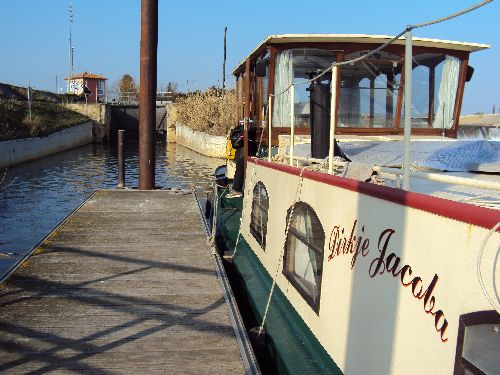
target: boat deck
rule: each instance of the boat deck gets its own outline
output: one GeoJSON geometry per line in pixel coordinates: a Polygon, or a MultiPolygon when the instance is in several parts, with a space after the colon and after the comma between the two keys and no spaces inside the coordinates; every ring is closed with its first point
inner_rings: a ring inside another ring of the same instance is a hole
{"type": "Polygon", "coordinates": [[[198,207],[191,194],[183,195],[165,191],[98,191],[40,246],[26,262],[22,264],[0,288],[0,373],[17,373],[75,372],[108,374],[117,373],[244,373],[246,366],[242,358],[230,315],[209,248],[205,243],[206,235],[201,223],[198,207]]]}
{"type": "MultiPolygon", "coordinates": [[[[410,151],[411,169],[417,171],[437,173],[443,176],[463,178],[496,185],[500,184],[500,142],[493,140],[457,140],[439,137],[415,136],[412,140],[410,151]]],[[[344,136],[338,136],[340,146],[345,153],[360,170],[365,172],[361,176],[370,177],[372,166],[382,166],[400,168],[403,162],[403,138],[399,136],[344,136]]],[[[439,182],[414,177],[410,178],[410,191],[455,201],[496,209],[500,209],[498,200],[500,195],[499,191],[492,188],[482,188],[457,184],[450,182],[439,182]]],[[[311,150],[310,137],[302,135],[295,147],[294,155],[305,158],[310,157],[311,150]]],[[[386,173],[380,173],[385,185],[392,187],[397,187],[396,176],[386,173]]],[[[281,155],[288,155],[289,136],[280,136],[283,144],[280,149],[281,155]]]]}

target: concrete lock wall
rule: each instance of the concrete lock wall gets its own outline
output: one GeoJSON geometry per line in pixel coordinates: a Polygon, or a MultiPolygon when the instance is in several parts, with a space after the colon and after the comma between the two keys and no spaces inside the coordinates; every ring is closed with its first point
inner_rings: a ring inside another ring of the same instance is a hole
{"type": "Polygon", "coordinates": [[[26,161],[33,160],[59,152],[74,148],[91,143],[92,143],[92,129],[93,125],[91,121],[85,122],[41,138],[29,138],[0,142],[0,168],[6,168],[26,161]]]}
{"type": "Polygon", "coordinates": [[[109,141],[110,137],[111,110],[109,105],[104,104],[100,103],[91,104],[79,103],[69,103],[64,105],[68,109],[86,116],[95,122],[94,131],[94,142],[98,142],[109,141]]]}
{"type": "Polygon", "coordinates": [[[193,130],[183,125],[176,125],[176,143],[206,156],[222,158],[225,157],[226,141],[226,137],[222,136],[214,136],[193,130]]]}

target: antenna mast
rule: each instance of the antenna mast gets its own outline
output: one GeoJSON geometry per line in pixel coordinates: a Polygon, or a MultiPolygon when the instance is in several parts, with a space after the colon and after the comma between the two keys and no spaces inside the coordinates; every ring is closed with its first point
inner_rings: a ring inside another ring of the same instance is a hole
{"type": "Polygon", "coordinates": [[[69,37],[69,49],[68,76],[68,80],[67,93],[70,93],[70,88],[71,78],[73,74],[73,62],[72,41],[72,31],[73,15],[73,11],[71,3],[69,3],[68,10],[68,15],[69,37]]]}

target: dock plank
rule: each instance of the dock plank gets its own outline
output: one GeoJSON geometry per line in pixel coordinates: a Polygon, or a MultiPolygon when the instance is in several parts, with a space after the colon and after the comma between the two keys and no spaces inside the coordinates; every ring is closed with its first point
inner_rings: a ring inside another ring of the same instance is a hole
{"type": "Polygon", "coordinates": [[[134,373],[162,374],[169,373],[229,373],[240,374],[245,372],[223,295],[205,239],[196,203],[191,195],[180,195],[165,191],[144,192],[136,191],[99,191],[93,196],[36,250],[32,256],[0,287],[0,373],[96,373],[101,374],[134,373]]]}

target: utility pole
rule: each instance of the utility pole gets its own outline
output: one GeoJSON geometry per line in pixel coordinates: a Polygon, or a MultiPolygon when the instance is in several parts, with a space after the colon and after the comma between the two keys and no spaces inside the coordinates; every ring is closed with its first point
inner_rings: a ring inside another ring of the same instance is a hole
{"type": "Polygon", "coordinates": [[[69,3],[68,11],[69,41],[69,48],[68,55],[69,53],[68,60],[69,58],[68,65],[68,80],[67,93],[70,93],[70,86],[72,74],[72,64],[73,66],[72,57],[72,32],[73,12],[71,3],[69,3]]]}
{"type": "Polygon", "coordinates": [[[29,123],[32,124],[32,113],[31,109],[32,105],[32,91],[30,81],[28,82],[27,95],[28,103],[28,107],[29,123]]]}
{"type": "Polygon", "coordinates": [[[155,114],[156,106],[157,68],[158,21],[158,0],[141,0],[141,29],[140,52],[140,86],[139,109],[139,189],[144,190],[152,190],[155,186],[155,165],[154,142],[154,135],[156,118],[155,114]]]}
{"type": "Polygon", "coordinates": [[[227,25],[224,29],[224,46],[223,65],[223,70],[222,85],[223,91],[225,88],[225,80],[226,72],[225,74],[226,66],[226,41],[227,25]]]}

